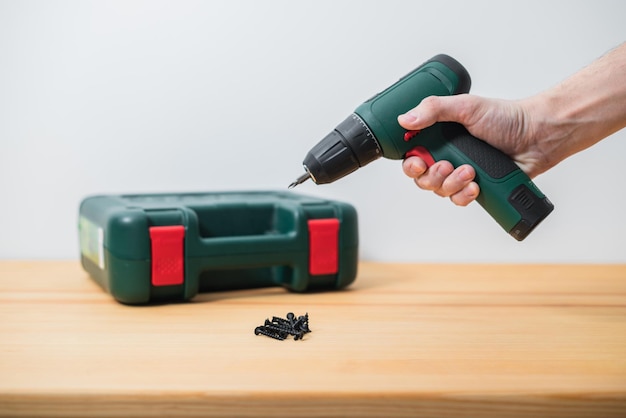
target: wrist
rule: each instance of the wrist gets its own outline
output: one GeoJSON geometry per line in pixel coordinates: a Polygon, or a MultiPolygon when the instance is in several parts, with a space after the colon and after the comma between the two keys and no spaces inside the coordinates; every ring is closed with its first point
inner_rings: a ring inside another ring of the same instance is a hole
{"type": "Polygon", "coordinates": [[[531,178],[548,170],[572,154],[570,147],[574,128],[571,122],[571,118],[564,112],[561,97],[546,91],[519,102],[524,116],[522,139],[524,146],[524,160],[533,162],[528,165],[527,171],[531,178]]]}

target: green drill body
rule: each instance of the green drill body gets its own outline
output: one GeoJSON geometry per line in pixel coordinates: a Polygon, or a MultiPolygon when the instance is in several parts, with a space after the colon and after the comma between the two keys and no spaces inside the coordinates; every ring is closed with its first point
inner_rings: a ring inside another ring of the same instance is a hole
{"type": "Polygon", "coordinates": [[[391,159],[403,159],[414,154],[423,158],[428,165],[441,160],[449,160],[455,168],[466,163],[472,165],[476,172],[475,180],[481,189],[477,201],[505,230],[518,240],[522,240],[553,210],[553,205],[522,170],[505,154],[486,143],[472,136],[462,125],[450,122],[438,123],[419,132],[408,132],[398,124],[397,117],[415,107],[425,98],[431,96],[445,96],[469,92],[471,81],[466,69],[450,56],[438,55],[357,107],[354,113],[312,149],[304,160],[307,175],[300,178],[295,185],[309,177],[319,184],[332,182],[382,156],[391,159]]]}

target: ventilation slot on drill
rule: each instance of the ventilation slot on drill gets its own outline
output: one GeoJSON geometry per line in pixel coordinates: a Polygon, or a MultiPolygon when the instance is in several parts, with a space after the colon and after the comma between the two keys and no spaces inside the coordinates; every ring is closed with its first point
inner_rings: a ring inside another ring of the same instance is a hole
{"type": "Polygon", "coordinates": [[[529,209],[533,206],[534,202],[533,197],[529,193],[528,189],[524,187],[525,188],[520,188],[511,196],[510,200],[515,206],[520,207],[525,209],[529,209]]]}

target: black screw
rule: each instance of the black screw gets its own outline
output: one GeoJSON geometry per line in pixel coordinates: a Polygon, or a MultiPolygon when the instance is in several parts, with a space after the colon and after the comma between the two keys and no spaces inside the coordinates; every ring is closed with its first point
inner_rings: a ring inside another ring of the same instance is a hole
{"type": "Polygon", "coordinates": [[[266,327],[273,327],[278,328],[285,331],[288,331],[292,329],[291,325],[288,323],[283,323],[279,322],[271,321],[268,319],[266,319],[264,325],[266,327]]]}
{"type": "MultiPolygon", "coordinates": [[[[280,324],[288,327],[291,326],[291,325],[288,320],[279,317],[273,316],[271,322],[276,324],[280,324]]],[[[266,320],[266,323],[270,321],[268,320],[266,320]]]]}
{"type": "Polygon", "coordinates": [[[269,331],[279,333],[285,333],[294,336],[295,340],[301,339],[303,335],[303,332],[289,326],[285,326],[280,324],[273,323],[266,319],[265,323],[264,328],[269,331]]]}
{"type": "Polygon", "coordinates": [[[311,332],[308,326],[308,313],[303,316],[299,316],[297,321],[293,324],[293,328],[296,330],[301,331],[305,333],[311,332]]]}
{"type": "Polygon", "coordinates": [[[277,339],[282,340],[286,339],[288,335],[294,336],[294,340],[301,340],[305,333],[309,333],[311,331],[308,325],[308,313],[303,316],[296,317],[292,312],[289,312],[286,319],[274,316],[273,315],[272,320],[266,319],[264,325],[258,327],[254,330],[256,335],[262,334],[277,339]]]}
{"type": "Polygon", "coordinates": [[[276,331],[264,326],[258,326],[260,327],[256,327],[254,331],[255,335],[259,335],[260,334],[279,340],[285,340],[287,337],[288,333],[283,331],[276,331]]]}

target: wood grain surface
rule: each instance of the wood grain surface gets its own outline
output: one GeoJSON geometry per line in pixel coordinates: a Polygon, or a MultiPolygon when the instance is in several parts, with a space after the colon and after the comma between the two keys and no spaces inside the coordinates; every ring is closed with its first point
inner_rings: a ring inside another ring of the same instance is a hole
{"type": "Polygon", "coordinates": [[[513,417],[626,417],[626,265],[440,265],[360,263],[358,279],[348,290],[298,295],[276,288],[201,294],[191,302],[139,307],[118,304],[90,280],[76,261],[0,261],[0,416],[31,417],[265,416],[284,417],[302,416],[513,417]],[[254,328],[273,316],[285,316],[287,312],[309,315],[311,332],[301,341],[279,341],[253,334],[254,328]]]}

